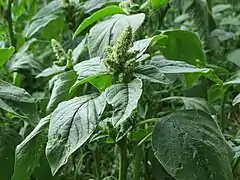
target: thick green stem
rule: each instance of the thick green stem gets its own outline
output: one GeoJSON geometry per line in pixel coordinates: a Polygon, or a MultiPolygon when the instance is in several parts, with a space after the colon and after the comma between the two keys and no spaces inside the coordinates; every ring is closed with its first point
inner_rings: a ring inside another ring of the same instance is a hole
{"type": "Polygon", "coordinates": [[[226,92],[224,92],[223,98],[221,102],[220,113],[220,117],[219,115],[220,119],[220,124],[222,132],[224,132],[225,123],[225,119],[224,114],[225,114],[224,109],[225,111],[225,107],[224,104],[225,106],[226,92]]]}
{"type": "Polygon", "coordinates": [[[207,5],[210,12],[212,13],[212,0],[207,0],[207,5]]]}
{"type": "Polygon", "coordinates": [[[141,170],[140,166],[141,168],[141,163],[143,155],[143,150],[141,145],[140,147],[136,147],[135,155],[134,159],[133,176],[133,180],[139,180],[140,178],[140,174],[141,170]]]}
{"type": "Polygon", "coordinates": [[[100,159],[99,153],[100,153],[98,150],[98,148],[96,148],[95,152],[94,150],[94,155],[95,169],[95,174],[96,180],[101,180],[101,171],[100,166],[101,168],[100,159]]]}
{"type": "Polygon", "coordinates": [[[126,180],[127,178],[128,161],[128,156],[127,158],[128,154],[127,147],[127,138],[126,136],[124,137],[120,140],[118,145],[120,150],[119,165],[119,180],[126,180]]]}

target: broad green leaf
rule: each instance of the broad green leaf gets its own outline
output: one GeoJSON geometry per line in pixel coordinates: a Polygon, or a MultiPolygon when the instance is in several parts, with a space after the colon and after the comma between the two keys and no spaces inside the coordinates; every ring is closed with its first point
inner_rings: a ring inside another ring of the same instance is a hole
{"type": "Polygon", "coordinates": [[[158,68],[153,65],[141,65],[139,66],[135,69],[135,70],[133,75],[138,78],[150,81],[151,82],[165,84],[169,84],[170,82],[164,75],[162,72],[160,72],[158,68]]]}
{"type": "Polygon", "coordinates": [[[60,73],[64,72],[64,71],[66,67],[65,66],[61,66],[53,65],[53,66],[48,68],[44,70],[35,77],[37,78],[46,77],[53,76],[60,73]]]}
{"type": "Polygon", "coordinates": [[[60,10],[63,4],[62,4],[61,0],[55,0],[51,2],[45,6],[42,7],[44,8],[41,8],[39,12],[34,16],[32,20],[40,19],[45,17],[51,15],[55,14],[58,10],[60,10]]]}
{"type": "Polygon", "coordinates": [[[26,120],[31,124],[34,125],[37,123],[38,123],[38,118],[37,109],[35,101],[24,89],[11,85],[11,84],[4,81],[0,80],[0,108],[1,108],[7,111],[20,116],[24,118],[26,120]]]}
{"type": "Polygon", "coordinates": [[[231,164],[234,155],[232,150],[227,143],[214,119],[208,114],[199,110],[186,110],[178,112],[171,116],[159,122],[154,128],[152,136],[152,145],[154,153],[158,160],[163,166],[169,174],[178,180],[209,180],[207,179],[216,180],[233,180],[233,176],[231,164]]]}
{"type": "Polygon", "coordinates": [[[14,155],[16,146],[22,141],[22,137],[16,132],[14,130],[2,127],[0,127],[0,166],[1,180],[10,180],[12,176],[14,168],[14,155]]]}
{"type": "Polygon", "coordinates": [[[94,10],[98,9],[107,4],[116,4],[122,1],[123,0],[88,0],[84,6],[84,7],[86,11],[86,13],[88,13],[94,10]]]}
{"type": "Polygon", "coordinates": [[[235,63],[236,65],[240,67],[240,49],[237,49],[233,51],[234,52],[229,53],[227,57],[228,61],[235,63]]]}
{"type": "Polygon", "coordinates": [[[161,101],[167,101],[171,100],[178,101],[182,101],[184,105],[184,109],[195,109],[204,111],[210,114],[215,114],[215,111],[211,105],[209,105],[209,104],[205,99],[197,97],[189,97],[173,96],[175,97],[170,97],[162,99],[161,101]]]}
{"type": "Polygon", "coordinates": [[[207,94],[208,92],[208,101],[211,103],[215,102],[215,101],[223,98],[224,94],[224,87],[223,85],[215,84],[213,85],[209,88],[207,94]]]}
{"type": "Polygon", "coordinates": [[[214,6],[213,5],[212,12],[213,13],[217,13],[225,11],[228,9],[232,9],[232,5],[230,4],[218,4],[214,6]]]}
{"type": "Polygon", "coordinates": [[[140,26],[143,22],[145,18],[145,14],[141,13],[142,14],[129,15],[131,16],[123,15],[115,15],[112,17],[93,26],[90,31],[88,38],[88,45],[91,58],[92,57],[100,56],[101,57],[104,53],[107,46],[110,46],[114,44],[121,33],[126,27],[131,26],[134,32],[135,31],[140,27],[140,26]]]}
{"type": "Polygon", "coordinates": [[[232,105],[233,103],[233,107],[234,106],[240,103],[240,94],[238,94],[234,99],[232,105]]]}
{"type": "Polygon", "coordinates": [[[74,70],[76,71],[78,76],[77,80],[73,86],[72,87],[70,91],[71,92],[77,88],[80,85],[84,83],[94,79],[100,76],[105,75],[107,74],[108,70],[105,66],[101,58],[100,57],[97,57],[81,62],[74,66],[74,70]]]}
{"type": "Polygon", "coordinates": [[[155,10],[159,9],[161,6],[168,2],[168,0],[149,0],[149,2],[151,6],[152,9],[155,10]]]}
{"type": "Polygon", "coordinates": [[[86,48],[85,49],[86,45],[86,38],[85,38],[80,42],[82,43],[78,43],[80,44],[73,50],[72,55],[72,56],[74,63],[77,63],[80,56],[84,51],[86,48]]]}
{"type": "Polygon", "coordinates": [[[10,47],[8,48],[0,48],[0,67],[2,67],[8,60],[13,54],[15,52],[15,48],[14,47],[10,47]]]}
{"type": "Polygon", "coordinates": [[[104,75],[102,75],[98,77],[91,79],[89,82],[101,92],[106,91],[104,90],[112,85],[113,78],[112,75],[106,74],[104,75]]]}
{"type": "Polygon", "coordinates": [[[167,37],[163,35],[155,35],[157,36],[152,36],[154,37],[150,38],[139,40],[134,42],[133,47],[132,47],[128,50],[131,52],[137,52],[138,54],[137,53],[137,58],[143,55],[149,46],[154,43],[162,39],[167,37]]]}
{"type": "Polygon", "coordinates": [[[186,79],[191,82],[190,84],[194,83],[198,78],[202,75],[211,80],[219,84],[221,84],[223,83],[215,73],[212,69],[206,68],[197,68],[196,66],[189,64],[186,63],[182,61],[167,60],[161,56],[156,56],[151,59],[150,64],[154,65],[158,68],[161,73],[168,74],[176,74],[180,73],[189,74],[189,76],[185,76],[186,79]],[[188,79],[190,78],[194,80],[192,80],[188,79]]]}
{"type": "Polygon", "coordinates": [[[236,84],[240,84],[240,73],[237,73],[231,77],[225,82],[224,81],[224,85],[231,85],[236,84]]]}
{"type": "Polygon", "coordinates": [[[128,118],[129,118],[133,110],[136,109],[137,105],[142,93],[142,84],[141,80],[137,79],[136,79],[131,82],[127,84],[115,84],[105,90],[106,94],[107,102],[113,106],[114,110],[114,112],[112,118],[112,123],[115,127],[123,123],[128,118]]]}
{"type": "Polygon", "coordinates": [[[83,143],[91,136],[95,129],[98,123],[105,108],[106,103],[104,94],[97,96],[97,94],[92,94],[90,95],[86,95],[81,97],[77,97],[68,101],[63,102],[59,104],[59,105],[52,114],[50,124],[49,126],[48,139],[46,150],[46,155],[52,171],[53,176],[57,172],[60,167],[67,163],[68,157],[75,151],[82,146],[83,143]]]}
{"type": "Polygon", "coordinates": [[[43,71],[43,64],[39,61],[41,60],[31,55],[29,55],[26,53],[17,52],[12,58],[11,58],[8,64],[9,71],[12,72],[18,72],[22,74],[27,74],[36,75],[43,71]]]}
{"type": "Polygon", "coordinates": [[[188,31],[180,30],[174,30],[172,31],[167,31],[163,34],[168,36],[165,43],[164,42],[165,48],[161,48],[161,50],[163,54],[167,59],[171,59],[175,60],[184,61],[189,64],[191,64],[197,66],[204,67],[206,62],[205,54],[204,54],[201,42],[197,36],[197,35],[192,32],[188,31]]]}
{"type": "Polygon", "coordinates": [[[75,82],[77,78],[76,72],[74,71],[68,71],[55,76],[50,80],[49,85],[50,86],[49,88],[51,92],[51,96],[49,102],[47,106],[47,112],[52,112],[57,106],[60,102],[68,100],[70,97],[69,91],[71,87],[75,82]]]}
{"type": "Polygon", "coordinates": [[[25,34],[27,38],[29,38],[33,36],[35,34],[42,28],[46,26],[52,21],[57,19],[57,16],[53,15],[48,15],[50,16],[46,16],[35,20],[25,29],[25,34]]]}
{"type": "Polygon", "coordinates": [[[44,131],[48,125],[50,120],[50,116],[44,117],[46,118],[41,119],[39,123],[31,133],[17,146],[15,154],[15,160],[14,173],[12,179],[13,180],[26,180],[30,178],[36,167],[38,167],[40,162],[40,158],[44,152],[45,138],[43,135],[44,131]]]}
{"type": "Polygon", "coordinates": [[[220,25],[224,26],[222,25],[224,25],[239,26],[240,24],[240,19],[238,17],[232,16],[228,16],[226,17],[221,19],[220,25]]]}
{"type": "Polygon", "coordinates": [[[75,32],[73,36],[73,39],[84,30],[91,25],[105,17],[116,14],[122,14],[124,13],[122,9],[118,6],[108,6],[94,13],[89,17],[84,20],[79,26],[75,32]]]}

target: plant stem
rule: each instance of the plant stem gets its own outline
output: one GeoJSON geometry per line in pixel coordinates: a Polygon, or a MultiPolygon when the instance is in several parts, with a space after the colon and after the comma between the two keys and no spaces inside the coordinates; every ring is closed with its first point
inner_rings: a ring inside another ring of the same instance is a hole
{"type": "Polygon", "coordinates": [[[100,161],[100,156],[99,155],[100,151],[99,153],[98,148],[96,148],[95,152],[94,150],[94,155],[95,169],[95,174],[96,180],[101,180],[101,173],[100,166],[101,168],[100,161]]]}
{"type": "Polygon", "coordinates": [[[118,145],[120,150],[119,165],[119,180],[126,180],[127,178],[128,161],[127,152],[128,154],[127,149],[127,138],[126,136],[124,137],[119,141],[118,145]]]}
{"type": "Polygon", "coordinates": [[[235,173],[236,169],[238,166],[240,161],[240,157],[239,157],[234,161],[233,165],[232,170],[233,168],[232,172],[235,173]]]}
{"type": "Polygon", "coordinates": [[[136,147],[135,154],[134,165],[133,169],[134,167],[133,172],[133,180],[139,180],[140,178],[140,174],[141,170],[140,166],[141,168],[141,164],[143,153],[142,146],[138,146],[140,147],[136,147]]]}
{"type": "Polygon", "coordinates": [[[148,153],[149,149],[146,149],[144,155],[144,168],[145,180],[150,180],[148,169],[148,153]]]}
{"type": "Polygon", "coordinates": [[[225,111],[224,113],[225,108],[224,104],[225,106],[226,92],[224,92],[222,102],[221,100],[220,114],[220,124],[222,132],[224,132],[225,123],[225,119],[224,115],[225,111]]]}
{"type": "Polygon", "coordinates": [[[207,0],[207,6],[210,12],[212,13],[212,0],[207,0]]]}
{"type": "Polygon", "coordinates": [[[14,46],[15,48],[15,42],[13,29],[12,18],[12,14],[11,16],[12,10],[12,6],[13,0],[8,0],[7,7],[7,9],[6,9],[4,17],[7,22],[8,26],[8,28],[9,42],[10,46],[14,46]]]}

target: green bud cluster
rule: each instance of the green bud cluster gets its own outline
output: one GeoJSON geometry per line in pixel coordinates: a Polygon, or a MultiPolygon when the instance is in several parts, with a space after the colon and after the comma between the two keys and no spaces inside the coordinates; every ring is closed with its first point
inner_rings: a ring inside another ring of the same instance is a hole
{"type": "Polygon", "coordinates": [[[104,63],[105,65],[113,75],[115,79],[116,82],[125,83],[129,82],[130,81],[132,77],[133,71],[137,65],[136,58],[136,53],[128,51],[131,46],[132,48],[133,42],[133,34],[132,29],[129,25],[121,34],[117,40],[116,44],[112,47],[108,47],[106,52],[106,56],[104,59],[104,63]]]}
{"type": "Polygon", "coordinates": [[[57,59],[58,60],[53,63],[60,66],[66,65],[66,68],[71,68],[72,66],[72,51],[73,50],[69,49],[67,54],[59,42],[54,39],[52,39],[51,42],[52,47],[53,51],[54,52],[57,59]]]}

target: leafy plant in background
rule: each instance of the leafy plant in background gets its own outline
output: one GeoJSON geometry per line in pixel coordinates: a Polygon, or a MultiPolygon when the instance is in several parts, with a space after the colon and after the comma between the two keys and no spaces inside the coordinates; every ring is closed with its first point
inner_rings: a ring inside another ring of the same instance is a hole
{"type": "Polygon", "coordinates": [[[148,180],[153,179],[200,180],[231,180],[239,178],[239,124],[238,119],[240,98],[239,93],[238,32],[237,24],[239,16],[233,17],[238,11],[236,2],[191,0],[161,0],[135,0],[119,1],[92,0],[16,1],[0,1],[0,68],[1,73],[0,88],[0,106],[1,128],[0,142],[1,178],[6,180],[49,179],[91,179],[148,180]]]}

